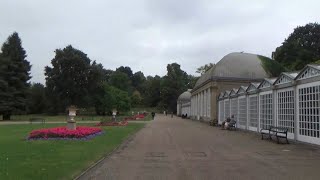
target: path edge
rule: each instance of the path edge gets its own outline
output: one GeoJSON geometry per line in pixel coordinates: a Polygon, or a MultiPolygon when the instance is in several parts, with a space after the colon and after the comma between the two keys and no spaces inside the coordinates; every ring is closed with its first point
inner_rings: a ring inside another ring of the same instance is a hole
{"type": "Polygon", "coordinates": [[[92,164],[78,175],[74,178],[73,179],[73,180],[77,180],[79,179],[92,169],[98,165],[103,161],[106,159],[107,159],[118,150],[123,146],[129,143],[131,139],[132,140],[135,137],[137,133],[141,131],[143,129],[144,129],[147,123],[145,123],[144,127],[143,127],[139,130],[131,134],[129,134],[129,136],[121,143],[117,146],[110,152],[106,154],[101,158],[97,161],[92,164]]]}

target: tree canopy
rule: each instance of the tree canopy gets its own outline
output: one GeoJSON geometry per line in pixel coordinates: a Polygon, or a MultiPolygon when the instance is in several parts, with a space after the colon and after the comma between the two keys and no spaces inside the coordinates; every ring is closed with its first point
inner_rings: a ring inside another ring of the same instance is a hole
{"type": "Polygon", "coordinates": [[[298,26],[289,36],[282,44],[282,45],[276,48],[275,52],[273,52],[273,58],[285,67],[290,70],[299,70],[303,68],[306,64],[312,63],[320,59],[320,25],[317,23],[310,23],[303,26],[298,26]]]}
{"type": "Polygon", "coordinates": [[[22,46],[22,42],[18,34],[15,32],[9,36],[6,42],[2,45],[0,57],[0,112],[5,120],[9,120],[12,113],[15,112],[26,111],[26,99],[29,85],[28,80],[31,78],[30,73],[31,65],[26,59],[26,52],[22,46]]]}
{"type": "Polygon", "coordinates": [[[166,110],[170,111],[171,112],[176,112],[176,102],[179,95],[188,89],[188,80],[189,82],[188,74],[182,70],[181,71],[180,65],[176,63],[172,63],[167,65],[167,75],[164,76],[161,82],[161,97],[160,106],[166,110]]]}
{"type": "Polygon", "coordinates": [[[200,73],[201,75],[205,74],[208,70],[215,66],[215,64],[211,63],[207,64],[206,64],[202,66],[198,67],[196,73],[200,73]]]}
{"type": "Polygon", "coordinates": [[[88,99],[89,91],[88,91],[90,83],[91,67],[91,61],[86,54],[79,50],[74,48],[70,45],[62,49],[58,49],[55,51],[56,55],[51,62],[53,67],[45,66],[46,85],[49,93],[59,99],[63,100],[62,104],[59,105],[59,107],[64,108],[71,105],[75,105],[81,107],[88,103],[88,99]]]}

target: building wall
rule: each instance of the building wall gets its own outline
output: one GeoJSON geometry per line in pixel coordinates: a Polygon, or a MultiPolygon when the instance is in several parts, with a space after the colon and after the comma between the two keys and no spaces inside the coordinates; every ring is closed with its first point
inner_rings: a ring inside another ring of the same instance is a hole
{"type": "MultiPolygon", "coordinates": [[[[288,139],[320,145],[320,69],[320,65],[313,69],[309,73],[308,68],[302,71],[288,82],[281,83],[277,84],[277,80],[266,88],[262,86],[263,82],[258,86],[258,89],[251,91],[247,90],[246,94],[238,94],[238,107],[234,107],[234,109],[238,109],[236,117],[239,117],[237,124],[239,128],[258,132],[262,129],[266,129],[272,126],[282,127],[288,129],[288,139]]],[[[228,104],[226,102],[231,101],[235,97],[227,96],[220,96],[220,98],[216,103],[219,107],[220,120],[229,115],[227,111],[228,104]]]]}
{"type": "Polygon", "coordinates": [[[211,81],[192,91],[191,104],[192,109],[191,110],[191,118],[193,119],[205,121],[216,120],[218,120],[218,113],[217,98],[220,93],[226,90],[229,90],[233,88],[237,88],[240,86],[246,86],[253,81],[246,80],[248,81],[241,80],[243,81],[221,80],[214,80],[216,81],[211,81]]]}

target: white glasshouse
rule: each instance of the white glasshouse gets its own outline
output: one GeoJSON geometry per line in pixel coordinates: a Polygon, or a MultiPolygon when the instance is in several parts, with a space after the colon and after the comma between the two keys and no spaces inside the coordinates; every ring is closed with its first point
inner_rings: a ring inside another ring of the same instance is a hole
{"type": "Polygon", "coordinates": [[[228,117],[234,116],[237,121],[237,128],[253,131],[258,131],[271,125],[288,128],[288,138],[300,141],[316,144],[320,144],[320,65],[308,65],[299,72],[283,73],[277,78],[265,78],[261,83],[252,83],[247,87],[242,86],[237,89],[233,89],[220,93],[218,100],[218,112],[219,110],[218,123],[220,124],[228,117]]]}

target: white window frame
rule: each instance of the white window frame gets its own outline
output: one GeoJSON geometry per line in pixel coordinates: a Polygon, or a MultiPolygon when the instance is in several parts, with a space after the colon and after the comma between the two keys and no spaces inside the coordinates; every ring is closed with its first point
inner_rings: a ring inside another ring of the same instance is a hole
{"type": "Polygon", "coordinates": [[[259,119],[259,98],[258,94],[252,94],[254,95],[249,95],[248,98],[248,113],[249,111],[248,118],[248,126],[247,124],[248,130],[254,131],[258,131],[259,119]],[[257,104],[254,106],[253,104],[253,107],[258,107],[256,109],[256,126],[251,126],[251,115],[253,115],[249,112],[252,110],[251,107],[251,103],[250,98],[253,98],[251,97],[256,97],[257,99],[257,104]]]}
{"type": "Polygon", "coordinates": [[[263,126],[264,124],[269,127],[269,126],[274,125],[273,110],[274,102],[273,91],[269,90],[271,91],[267,91],[259,93],[259,121],[258,125],[259,129],[266,128],[268,128],[263,126]],[[266,106],[270,105],[269,103],[265,104],[262,104],[263,98],[261,97],[266,95],[271,95],[271,108],[266,106]],[[265,111],[269,111],[270,112],[265,112],[265,111]],[[267,117],[268,115],[268,119],[267,117]],[[271,120],[270,119],[271,116],[271,120]],[[271,121],[271,123],[269,122],[271,121]],[[262,123],[263,122],[265,123],[262,123]]]}
{"type": "Polygon", "coordinates": [[[280,127],[284,127],[288,128],[288,138],[290,139],[294,139],[295,125],[295,117],[296,105],[295,103],[296,95],[293,87],[289,87],[289,88],[280,89],[276,91],[276,97],[275,101],[276,109],[275,107],[276,119],[275,124],[280,127]],[[292,91],[293,93],[293,102],[290,100],[292,100],[290,96],[282,100],[284,102],[281,106],[281,111],[280,113],[279,93],[290,92],[288,91],[292,91]],[[282,121],[283,118],[283,122],[280,122],[280,120],[282,121]],[[287,119],[292,119],[290,120],[287,119]]]}
{"type": "MultiPolygon", "coordinates": [[[[316,132],[311,132],[313,131],[309,129],[319,126],[320,122],[316,123],[302,123],[305,122],[311,122],[316,120],[317,118],[319,121],[320,115],[320,111],[319,107],[317,108],[300,108],[299,104],[301,103],[301,105],[306,106],[311,106],[309,105],[315,106],[313,103],[317,104],[316,106],[319,106],[320,96],[320,92],[318,92],[316,96],[318,97],[317,101],[309,101],[311,100],[304,101],[299,101],[303,98],[299,96],[299,90],[302,89],[310,87],[320,86],[320,81],[316,82],[315,82],[303,84],[297,86],[296,97],[297,101],[296,102],[296,110],[297,136],[297,140],[301,141],[320,145],[320,137],[314,137],[303,134],[314,134],[314,133],[318,136],[316,132]],[[303,116],[303,114],[307,114],[310,116],[303,116]],[[301,112],[305,112],[302,114],[301,116],[301,112]],[[308,126],[312,127],[308,129],[308,126]],[[312,111],[316,111],[316,113],[314,112],[312,111]],[[317,115],[312,115],[315,114],[317,115]]],[[[307,90],[305,94],[311,94],[307,90]]],[[[306,96],[302,99],[306,98],[308,99],[310,97],[306,96]]]]}
{"type": "Polygon", "coordinates": [[[238,99],[238,119],[237,123],[239,128],[243,129],[247,129],[248,119],[248,100],[246,95],[241,95],[243,96],[239,96],[238,99]],[[240,101],[243,99],[245,99],[245,106],[244,104],[245,109],[244,111],[245,113],[244,117],[241,116],[244,114],[244,113],[240,112],[241,109],[242,111],[242,107],[240,110],[241,105],[240,107],[240,101]],[[245,119],[245,121],[242,121],[242,118],[246,118],[245,119]],[[245,123],[242,123],[243,122],[245,123]]]}

